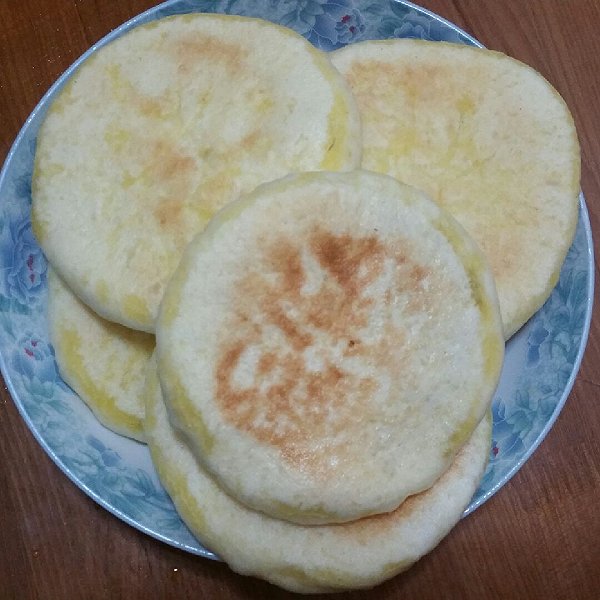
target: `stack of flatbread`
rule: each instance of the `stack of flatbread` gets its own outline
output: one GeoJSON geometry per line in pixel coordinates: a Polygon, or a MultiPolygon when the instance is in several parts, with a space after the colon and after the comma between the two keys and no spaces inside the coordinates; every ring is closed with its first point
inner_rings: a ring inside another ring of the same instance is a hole
{"type": "Polygon", "coordinates": [[[573,121],[562,99],[537,72],[503,55],[475,48],[407,40],[362,42],[326,56],[290,30],[253,18],[195,14],[168,18],[138,27],[98,51],[77,70],[52,104],[38,137],[33,185],[32,223],[49,263],[49,328],[61,374],[108,428],[148,444],[160,478],[188,528],[238,572],[259,576],[297,592],[324,592],[372,586],[404,570],[438,543],[459,519],[481,480],[490,450],[490,404],[500,374],[505,340],[521,327],[549,296],[575,231],[579,182],[579,151],[573,121]]]}

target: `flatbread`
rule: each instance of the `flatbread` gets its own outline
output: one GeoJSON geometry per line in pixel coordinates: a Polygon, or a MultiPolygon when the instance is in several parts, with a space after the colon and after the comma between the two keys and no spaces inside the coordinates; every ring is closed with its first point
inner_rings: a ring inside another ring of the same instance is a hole
{"type": "Polygon", "coordinates": [[[223,15],[191,14],[174,16],[139,26],[97,51],[79,67],[53,103],[38,134],[32,190],[32,219],[34,232],[51,264],[77,295],[104,318],[151,333],[164,286],[187,243],[222,205],[260,184],[298,170],[345,170],[360,164],[360,120],[350,90],[326,57],[295,32],[262,20],[223,15]]]}
{"type": "Polygon", "coordinates": [[[143,392],[147,363],[154,349],[155,343],[154,336],[127,328],[100,318],[77,298],[50,268],[48,274],[48,320],[50,337],[61,377],[85,402],[103,424],[113,431],[140,441],[144,441],[144,405],[143,392]]]}
{"type": "Polygon", "coordinates": [[[390,175],[424,190],[437,202],[452,213],[483,249],[495,275],[506,340],[541,307],[558,280],[560,269],[573,238],[577,221],[580,168],[578,139],[571,114],[561,97],[541,75],[523,63],[499,53],[468,46],[416,40],[385,40],[354,44],[332,53],[332,61],[346,77],[359,103],[363,125],[363,167],[390,175]]]}
{"type": "Polygon", "coordinates": [[[312,173],[292,176],[263,186],[222,210],[188,248],[165,293],[157,326],[159,373],[172,423],[187,435],[198,458],[229,493],[252,508],[278,518],[313,524],[347,521],[395,509],[407,496],[428,488],[446,469],[488,409],[500,372],[504,346],[493,277],[480,251],[460,226],[422,193],[388,177],[364,171],[347,173],[312,173]]]}
{"type": "Polygon", "coordinates": [[[172,498],[180,515],[195,535],[239,573],[261,577],[292,591],[307,593],[332,592],[373,586],[408,568],[423,555],[432,550],[460,518],[478,486],[489,455],[491,432],[491,418],[484,418],[450,467],[429,490],[407,500],[394,512],[341,525],[303,526],[274,519],[248,509],[223,492],[206,473],[182,437],[170,426],[155,371],[149,370],[146,415],[146,432],[151,455],[162,483],[172,498]]]}

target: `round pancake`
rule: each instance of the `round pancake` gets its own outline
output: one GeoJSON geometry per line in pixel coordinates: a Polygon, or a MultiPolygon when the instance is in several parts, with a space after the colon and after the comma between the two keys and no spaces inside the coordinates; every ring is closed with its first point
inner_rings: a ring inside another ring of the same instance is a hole
{"type": "Polygon", "coordinates": [[[246,197],[225,207],[189,246],[165,293],[157,325],[159,375],[173,424],[187,435],[197,456],[230,494],[254,509],[282,519],[309,524],[341,522],[394,509],[409,495],[426,489],[444,472],[487,410],[499,375],[504,346],[493,278],[480,251],[457,223],[422,193],[388,177],[364,171],[346,173],[308,173],[265,184],[246,197]]]}
{"type": "Polygon", "coordinates": [[[359,164],[361,143],[358,111],[347,85],[325,56],[295,32],[258,19],[219,15],[191,14],[171,17],[140,26],[97,51],[79,67],[53,103],[38,135],[32,191],[34,232],[50,262],[72,290],[101,316],[127,326],[152,332],[164,286],[187,243],[222,205],[259,184],[296,171],[353,168],[359,164]]]}
{"type": "Polygon", "coordinates": [[[100,318],[77,298],[50,268],[48,274],[49,297],[48,302],[48,319],[50,336],[60,374],[65,381],[85,402],[104,425],[113,431],[144,442],[144,405],[143,392],[146,367],[155,345],[154,336],[143,332],[132,330],[100,318]]]}
{"type": "Polygon", "coordinates": [[[358,101],[363,127],[363,167],[390,175],[426,191],[434,200],[452,213],[483,249],[495,276],[506,340],[544,303],[558,279],[559,271],[571,243],[577,221],[580,168],[579,146],[573,120],[562,98],[543,77],[529,67],[502,54],[468,46],[416,40],[389,40],[358,43],[332,53],[332,60],[347,79],[358,101]]]}
{"type": "Polygon", "coordinates": [[[293,591],[307,593],[342,591],[347,589],[373,586],[406,569],[423,555],[434,548],[460,518],[476,489],[484,470],[490,450],[491,418],[484,418],[450,467],[430,489],[408,499],[394,512],[340,525],[302,526],[271,518],[247,508],[224,493],[206,473],[181,436],[170,426],[155,372],[149,369],[145,426],[151,455],[162,483],[172,498],[180,515],[195,535],[239,573],[261,577],[293,591]]]}

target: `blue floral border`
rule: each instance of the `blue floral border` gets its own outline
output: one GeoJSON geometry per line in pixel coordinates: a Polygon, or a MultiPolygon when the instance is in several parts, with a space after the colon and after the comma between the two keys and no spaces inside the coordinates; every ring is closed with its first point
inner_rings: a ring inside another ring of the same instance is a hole
{"type": "MultiPolygon", "coordinates": [[[[146,447],[105,430],[59,377],[45,321],[46,292],[46,262],[32,234],[30,218],[32,166],[38,127],[49,104],[77,65],[99,47],[138,24],[169,15],[201,11],[237,14],[265,18],[295,29],[318,47],[327,51],[364,39],[403,37],[479,45],[477,41],[448,22],[406,1],[381,0],[171,0],[146,12],[120,27],[92,48],[51,88],[27,121],[10,152],[0,178],[0,366],[16,404],[35,437],[63,471],[101,505],[142,531],[193,553],[215,559],[187,530],[155,475],[146,447]]],[[[589,329],[593,284],[592,233],[582,197],[577,235],[561,272],[559,283],[546,304],[508,344],[506,363],[517,365],[505,369],[493,407],[493,442],[488,469],[467,513],[476,508],[507,481],[540,443],[557,416],[569,392],[580,362],[589,329]]]]}

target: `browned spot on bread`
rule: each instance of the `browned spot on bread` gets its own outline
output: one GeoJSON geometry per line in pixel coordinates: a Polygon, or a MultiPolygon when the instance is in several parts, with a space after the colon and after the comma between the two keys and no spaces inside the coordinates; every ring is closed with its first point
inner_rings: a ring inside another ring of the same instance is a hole
{"type": "Polygon", "coordinates": [[[308,233],[300,243],[281,238],[262,242],[260,250],[249,271],[243,273],[236,284],[233,317],[222,334],[216,367],[216,401],[226,421],[278,450],[283,457],[298,468],[324,477],[331,468],[342,468],[348,451],[344,443],[336,441],[337,435],[356,425],[357,418],[368,419],[379,409],[373,399],[380,383],[369,374],[372,364],[395,370],[402,366],[404,331],[398,330],[376,342],[364,338],[364,331],[368,330],[372,311],[378,306],[391,306],[398,289],[419,290],[427,273],[404,246],[387,246],[375,236],[338,235],[317,227],[308,233]],[[374,295],[369,287],[384,275],[384,261],[393,262],[393,275],[387,293],[374,295]],[[308,265],[319,265],[321,276],[319,285],[309,284],[315,274],[306,271],[308,265]],[[343,362],[348,359],[359,360],[366,366],[357,372],[343,362]],[[244,385],[236,378],[236,369],[252,375],[244,385]],[[258,353],[254,362],[245,360],[247,350],[258,353]]]}
{"type": "Polygon", "coordinates": [[[267,314],[271,323],[276,325],[284,334],[295,351],[300,351],[309,346],[312,341],[312,336],[308,333],[304,332],[296,325],[292,319],[285,314],[283,310],[275,302],[269,306],[265,307],[267,314]]]}
{"type": "MultiPolygon", "coordinates": [[[[434,103],[439,101],[438,93],[446,92],[448,72],[443,68],[436,65],[420,64],[418,68],[400,63],[390,63],[386,61],[369,60],[353,63],[345,76],[356,94],[360,106],[362,99],[373,96],[378,97],[384,97],[389,103],[389,97],[385,96],[389,90],[400,90],[405,94],[407,99],[418,99],[423,102],[434,103]]],[[[393,111],[393,106],[388,108],[393,111]]]]}
{"type": "Polygon", "coordinates": [[[169,92],[161,95],[151,95],[144,91],[134,84],[130,78],[122,73],[121,65],[115,62],[106,65],[105,73],[108,79],[107,84],[111,86],[114,94],[113,100],[129,107],[134,107],[138,113],[150,118],[152,120],[161,119],[172,110],[173,102],[169,92]]]}
{"type": "Polygon", "coordinates": [[[152,152],[152,157],[150,167],[155,177],[158,181],[173,180],[181,180],[181,178],[187,178],[195,166],[195,162],[194,158],[185,155],[174,145],[162,140],[158,140],[154,145],[152,152]]]}
{"type": "Polygon", "coordinates": [[[281,280],[279,291],[273,289],[269,293],[270,298],[264,297],[261,306],[262,310],[266,315],[269,322],[277,326],[287,338],[294,350],[300,351],[307,347],[312,341],[312,337],[309,332],[304,331],[286,313],[278,299],[285,298],[295,302],[300,296],[300,290],[304,282],[304,275],[299,250],[286,242],[281,242],[272,247],[269,258],[274,272],[280,276],[281,280]]]}
{"type": "Polygon", "coordinates": [[[373,304],[373,300],[361,292],[380,275],[385,252],[383,245],[373,236],[356,239],[349,235],[336,236],[324,231],[316,230],[310,238],[309,247],[325,271],[330,274],[337,285],[330,284],[323,289],[316,300],[308,304],[306,309],[307,321],[316,328],[329,330],[337,339],[348,335],[348,327],[360,328],[366,325],[367,309],[373,304]]]}
{"type": "Polygon", "coordinates": [[[413,282],[415,288],[420,285],[427,275],[427,270],[421,265],[416,264],[411,266],[410,271],[410,276],[409,281],[413,282]]]}
{"type": "Polygon", "coordinates": [[[240,143],[241,148],[246,151],[252,150],[257,144],[261,139],[262,135],[259,130],[255,129],[243,137],[240,143]]]}
{"type": "Polygon", "coordinates": [[[241,47],[237,45],[228,43],[211,36],[196,32],[192,35],[183,35],[174,46],[174,50],[179,68],[184,74],[196,69],[199,62],[212,63],[218,63],[224,66],[232,74],[243,71],[244,55],[241,47]]]}
{"type": "Polygon", "coordinates": [[[349,297],[356,297],[361,289],[377,276],[381,268],[381,261],[385,249],[375,236],[360,238],[354,238],[349,235],[337,236],[325,231],[318,231],[313,234],[310,244],[311,249],[325,269],[330,272],[349,297]]]}
{"type": "Polygon", "coordinates": [[[273,271],[282,277],[282,283],[280,292],[284,295],[294,298],[298,297],[305,280],[304,271],[301,259],[301,250],[285,240],[280,240],[271,245],[270,251],[267,255],[267,259],[271,262],[273,271]]]}
{"type": "MultiPolygon", "coordinates": [[[[217,394],[223,413],[229,422],[260,440],[278,448],[283,458],[299,467],[314,472],[321,472],[326,465],[319,464],[320,456],[315,456],[310,446],[310,440],[339,432],[351,416],[345,404],[356,379],[330,363],[320,372],[307,372],[302,356],[290,351],[280,355],[269,353],[262,355],[257,370],[257,382],[249,389],[239,389],[232,381],[234,372],[246,344],[242,341],[230,347],[223,356],[217,367],[217,394]],[[261,383],[276,368],[280,373],[262,394],[259,389],[261,383]]],[[[352,408],[360,410],[360,404],[367,404],[364,392],[352,408]]],[[[372,390],[374,383],[365,379],[360,386],[372,390]]]]}
{"type": "MultiPolygon", "coordinates": [[[[153,188],[154,193],[162,189],[153,212],[157,223],[161,229],[174,231],[183,230],[185,225],[184,203],[189,193],[192,175],[195,167],[195,160],[191,157],[185,155],[175,145],[164,140],[157,140],[148,144],[147,155],[143,176],[144,186],[153,188]]],[[[182,244],[188,240],[181,240],[182,244]]]]}
{"type": "Polygon", "coordinates": [[[161,202],[154,212],[155,218],[163,229],[167,229],[171,228],[175,225],[180,223],[181,218],[182,206],[181,202],[177,199],[168,199],[161,202]]]}
{"type": "Polygon", "coordinates": [[[269,374],[276,367],[277,361],[277,355],[272,352],[264,352],[261,356],[257,366],[257,371],[259,376],[263,376],[269,374]]]}
{"type": "Polygon", "coordinates": [[[157,119],[162,117],[166,108],[165,105],[165,99],[157,99],[146,96],[138,95],[140,96],[134,96],[137,106],[142,114],[153,119],[157,119]]]}

